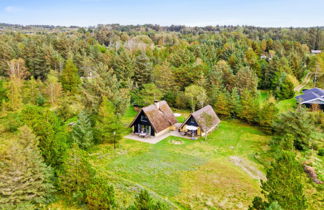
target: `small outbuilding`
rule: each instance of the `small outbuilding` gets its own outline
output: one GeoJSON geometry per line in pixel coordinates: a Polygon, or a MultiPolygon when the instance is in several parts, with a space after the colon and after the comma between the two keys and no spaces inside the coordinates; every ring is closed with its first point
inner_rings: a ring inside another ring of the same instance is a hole
{"type": "Polygon", "coordinates": [[[133,133],[137,134],[143,137],[150,136],[158,136],[163,134],[174,128],[177,121],[171,109],[166,101],[160,101],[150,105],[142,108],[129,126],[133,128],[133,133]]]}
{"type": "Polygon", "coordinates": [[[219,125],[220,121],[219,117],[217,115],[213,109],[212,106],[208,105],[196,111],[190,114],[190,115],[179,128],[179,132],[189,136],[195,137],[196,136],[204,136],[213,130],[219,125]]]}

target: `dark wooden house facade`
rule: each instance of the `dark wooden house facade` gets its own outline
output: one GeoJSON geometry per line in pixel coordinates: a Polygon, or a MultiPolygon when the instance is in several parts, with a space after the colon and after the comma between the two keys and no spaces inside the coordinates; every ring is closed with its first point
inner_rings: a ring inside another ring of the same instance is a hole
{"type": "Polygon", "coordinates": [[[146,107],[143,107],[139,112],[133,121],[133,122],[128,126],[133,128],[133,133],[146,136],[158,136],[168,131],[173,128],[177,121],[171,109],[167,103],[166,101],[160,101],[146,107]]]}

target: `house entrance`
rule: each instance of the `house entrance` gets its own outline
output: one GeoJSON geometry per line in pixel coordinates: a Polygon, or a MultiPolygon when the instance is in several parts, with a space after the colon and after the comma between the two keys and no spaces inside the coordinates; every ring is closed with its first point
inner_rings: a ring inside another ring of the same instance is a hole
{"type": "Polygon", "coordinates": [[[151,126],[149,125],[145,125],[139,124],[138,129],[138,133],[142,134],[151,135],[151,126]]]}

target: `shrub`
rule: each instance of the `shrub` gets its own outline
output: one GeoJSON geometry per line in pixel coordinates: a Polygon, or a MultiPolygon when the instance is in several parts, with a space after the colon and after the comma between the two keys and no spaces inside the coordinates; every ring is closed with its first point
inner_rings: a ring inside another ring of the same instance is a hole
{"type": "Polygon", "coordinates": [[[320,156],[324,156],[324,148],[320,148],[322,149],[319,149],[318,154],[320,156]]]}
{"type": "Polygon", "coordinates": [[[113,186],[109,185],[108,183],[105,179],[101,178],[94,178],[89,185],[87,190],[86,193],[86,202],[88,206],[89,209],[100,209],[104,210],[109,209],[113,209],[116,207],[114,190],[113,186]]]}

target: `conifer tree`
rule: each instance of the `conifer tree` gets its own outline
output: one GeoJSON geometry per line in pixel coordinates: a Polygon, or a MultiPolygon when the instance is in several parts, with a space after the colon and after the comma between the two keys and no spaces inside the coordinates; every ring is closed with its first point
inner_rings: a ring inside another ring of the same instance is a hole
{"type": "Polygon", "coordinates": [[[231,116],[231,108],[229,100],[229,95],[227,91],[221,91],[220,93],[219,91],[216,97],[216,101],[214,105],[217,114],[218,114],[226,118],[231,116]]]}
{"type": "Polygon", "coordinates": [[[272,133],[273,131],[273,126],[274,120],[275,120],[278,113],[278,107],[277,109],[275,103],[274,99],[269,99],[269,100],[265,102],[260,110],[259,115],[259,122],[260,126],[264,129],[264,131],[268,133],[272,133]]]}
{"type": "Polygon", "coordinates": [[[275,97],[281,100],[286,99],[292,98],[294,95],[294,87],[293,83],[289,80],[286,74],[282,74],[278,79],[276,87],[273,92],[275,97]]]}
{"type": "Polygon", "coordinates": [[[158,89],[154,83],[143,84],[143,88],[140,92],[141,97],[143,101],[143,105],[146,106],[151,104],[156,100],[160,100],[162,97],[163,93],[158,89]]]}
{"type": "Polygon", "coordinates": [[[257,196],[254,200],[252,209],[266,209],[263,207],[271,206],[272,202],[277,202],[283,209],[302,210],[307,209],[307,201],[303,191],[302,179],[303,171],[301,165],[296,161],[294,153],[289,151],[282,151],[275,159],[272,163],[271,166],[267,171],[267,181],[261,181],[262,195],[263,193],[267,201],[262,201],[262,199],[257,196]]]}
{"type": "Polygon", "coordinates": [[[248,90],[245,89],[242,94],[241,97],[241,108],[239,114],[238,112],[238,117],[248,122],[249,123],[253,123],[258,122],[258,119],[259,105],[257,101],[248,90]]]}
{"type": "Polygon", "coordinates": [[[152,64],[146,54],[142,53],[136,57],[135,63],[134,76],[133,78],[136,85],[138,85],[138,87],[142,87],[143,85],[144,84],[149,83],[151,80],[152,68],[152,64]]]}
{"type": "Polygon", "coordinates": [[[229,100],[230,106],[231,115],[236,118],[239,113],[241,109],[241,105],[240,96],[238,92],[238,89],[237,88],[233,88],[231,93],[230,96],[229,100]]]}
{"type": "Polygon", "coordinates": [[[86,152],[80,149],[77,144],[73,144],[71,149],[68,151],[63,163],[60,171],[58,172],[59,184],[60,189],[66,194],[80,202],[85,200],[86,196],[86,190],[91,182],[95,174],[95,172],[87,160],[86,152]]]}
{"type": "Polygon", "coordinates": [[[96,177],[91,180],[91,184],[87,187],[86,194],[86,199],[87,207],[92,210],[98,210],[96,209],[105,210],[115,209],[117,208],[116,204],[114,187],[108,184],[108,183],[107,179],[103,178],[96,177]]]}
{"type": "Polygon", "coordinates": [[[289,134],[293,135],[295,138],[294,145],[296,149],[303,150],[308,149],[312,141],[315,128],[314,122],[311,116],[304,108],[300,107],[297,110],[293,111],[289,111],[281,114],[274,124],[275,130],[278,134],[282,135],[289,134]]]}
{"type": "Polygon", "coordinates": [[[80,78],[78,72],[78,70],[72,59],[71,58],[66,61],[65,66],[61,75],[60,81],[61,81],[63,89],[66,91],[74,92],[77,90],[78,86],[80,83],[80,78]]]}
{"type": "Polygon", "coordinates": [[[93,145],[94,141],[93,131],[90,119],[88,114],[84,112],[81,112],[78,116],[78,120],[74,126],[73,125],[72,136],[73,143],[76,143],[80,148],[85,149],[86,149],[93,145]]]}
{"type": "Polygon", "coordinates": [[[136,196],[134,206],[133,206],[129,209],[134,210],[164,210],[169,209],[167,206],[162,203],[158,201],[155,201],[150,195],[147,190],[141,190],[139,194],[136,196]]]}
{"type": "Polygon", "coordinates": [[[102,143],[113,143],[115,147],[121,139],[122,137],[122,129],[123,129],[119,119],[115,112],[115,108],[113,104],[104,97],[99,109],[99,111],[95,128],[96,128],[96,136],[99,142],[102,143]]]}
{"type": "MultiPolygon", "coordinates": [[[[15,205],[26,202],[39,203],[43,203],[53,190],[53,187],[50,181],[52,175],[50,168],[46,166],[40,153],[38,146],[38,141],[35,135],[33,134],[31,129],[26,126],[24,126],[19,129],[19,134],[17,139],[1,140],[0,142],[5,143],[5,149],[0,150],[0,206],[7,204],[15,205]]],[[[0,148],[3,148],[4,145],[0,145],[0,148]]]]}

